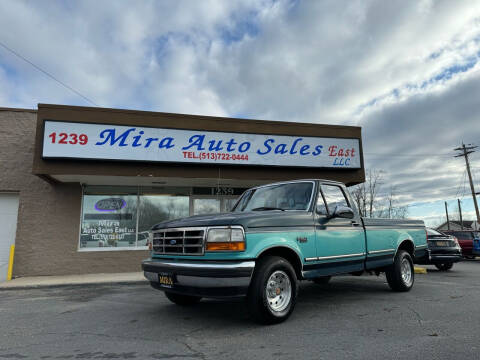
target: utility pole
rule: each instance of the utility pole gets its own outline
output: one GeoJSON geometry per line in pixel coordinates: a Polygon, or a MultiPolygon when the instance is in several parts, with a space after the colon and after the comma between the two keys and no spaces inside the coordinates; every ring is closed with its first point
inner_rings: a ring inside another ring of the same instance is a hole
{"type": "Polygon", "coordinates": [[[458,207],[460,220],[461,226],[461,230],[464,230],[463,220],[462,215],[461,204],[460,199],[456,199],[458,200],[458,207]]]}
{"type": "Polygon", "coordinates": [[[449,217],[448,212],[448,208],[446,200],[445,203],[445,207],[447,222],[447,229],[450,230],[449,217]]]}
{"type": "Polygon", "coordinates": [[[480,223],[480,214],[476,197],[476,193],[474,187],[471,174],[469,161],[468,156],[470,154],[476,151],[473,150],[479,147],[477,146],[472,146],[469,144],[470,146],[466,146],[462,142],[462,147],[460,147],[453,150],[457,151],[461,151],[462,152],[454,157],[464,157],[466,162],[466,166],[469,179],[472,196],[476,212],[477,222],[480,223]]]}

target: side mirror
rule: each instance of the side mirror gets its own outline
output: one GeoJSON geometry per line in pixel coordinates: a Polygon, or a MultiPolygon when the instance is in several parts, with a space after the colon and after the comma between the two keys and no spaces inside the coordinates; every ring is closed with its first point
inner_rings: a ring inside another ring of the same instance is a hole
{"type": "Polygon", "coordinates": [[[334,218],[339,217],[337,218],[353,219],[354,217],[354,213],[352,209],[352,208],[344,206],[336,206],[334,211],[332,215],[331,214],[331,218],[334,218]]]}

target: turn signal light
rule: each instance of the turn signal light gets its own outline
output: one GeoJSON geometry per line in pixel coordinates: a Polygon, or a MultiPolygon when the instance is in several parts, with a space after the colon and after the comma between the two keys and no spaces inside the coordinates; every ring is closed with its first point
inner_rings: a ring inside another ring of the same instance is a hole
{"type": "Polygon", "coordinates": [[[206,244],[206,250],[209,251],[244,251],[245,249],[245,242],[212,242],[206,244]]]}

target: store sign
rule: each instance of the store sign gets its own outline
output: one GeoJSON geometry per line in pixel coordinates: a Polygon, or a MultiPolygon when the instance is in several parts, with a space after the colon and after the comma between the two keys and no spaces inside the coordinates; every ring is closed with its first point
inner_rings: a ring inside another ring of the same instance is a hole
{"type": "Polygon", "coordinates": [[[98,201],[95,205],[95,209],[98,211],[116,211],[121,209],[126,206],[126,201],[120,198],[106,198],[108,199],[103,199],[98,201]]]}
{"type": "Polygon", "coordinates": [[[46,120],[43,143],[43,158],[63,158],[166,162],[254,165],[268,165],[306,167],[349,168],[361,168],[359,139],[332,138],[234,133],[125,126],[50,121],[46,120]]]}

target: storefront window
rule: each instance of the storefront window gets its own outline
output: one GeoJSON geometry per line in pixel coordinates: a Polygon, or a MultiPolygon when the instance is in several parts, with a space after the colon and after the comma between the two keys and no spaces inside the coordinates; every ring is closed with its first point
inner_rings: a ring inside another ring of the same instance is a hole
{"type": "Polygon", "coordinates": [[[223,205],[222,212],[230,212],[233,208],[238,199],[236,198],[227,198],[223,199],[223,205]]]}
{"type": "Polygon", "coordinates": [[[80,241],[80,248],[119,247],[136,247],[136,241],[137,200],[137,195],[87,195],[85,194],[83,198],[81,230],[80,241]]]}
{"type": "Polygon", "coordinates": [[[191,215],[218,213],[230,211],[233,205],[237,200],[235,196],[228,195],[222,196],[191,196],[192,189],[185,187],[141,187],[119,186],[85,186],[83,192],[80,241],[79,248],[86,251],[91,250],[142,249],[146,249],[149,232],[153,225],[164,221],[187,217],[191,215]]]}
{"type": "Polygon", "coordinates": [[[219,213],[220,211],[220,199],[212,198],[198,198],[194,199],[194,215],[206,214],[219,213]]]}
{"type": "Polygon", "coordinates": [[[138,246],[145,246],[148,234],[148,230],[154,225],[160,222],[189,216],[189,196],[150,195],[142,195],[140,198],[138,234],[138,246]]]}

